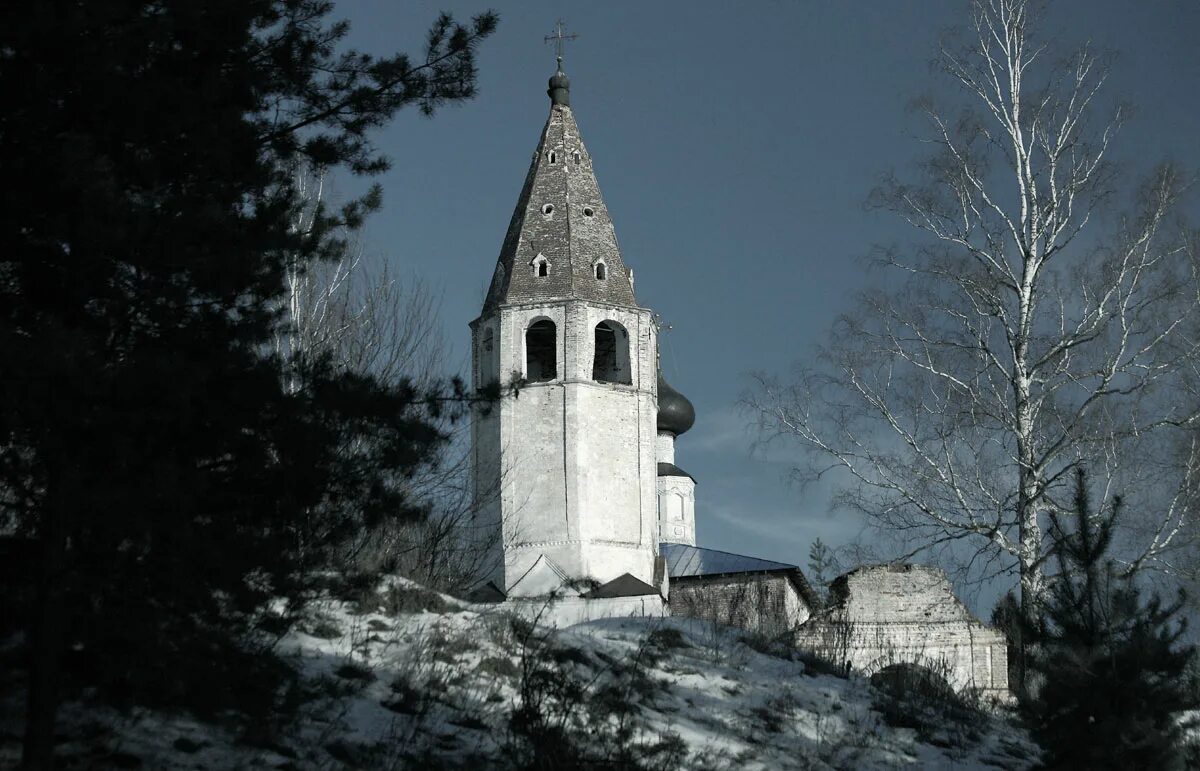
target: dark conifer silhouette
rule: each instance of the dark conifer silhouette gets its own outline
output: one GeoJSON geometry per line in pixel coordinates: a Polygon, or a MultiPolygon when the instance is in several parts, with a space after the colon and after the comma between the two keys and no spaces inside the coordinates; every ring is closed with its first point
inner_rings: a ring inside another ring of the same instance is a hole
{"type": "Polygon", "coordinates": [[[286,259],[334,260],[346,246],[335,234],[379,204],[378,190],[320,215],[305,233],[289,226],[300,201],[293,171],[303,164],[372,174],[387,168],[367,134],[410,105],[425,113],[474,94],[476,45],[496,26],[492,13],[461,25],[445,14],[434,23],[421,57],[376,57],[338,50],[347,25],[328,20],[333,4],[319,0],[91,0],[81,3],[20,2],[7,8],[0,29],[0,89],[6,96],[0,132],[0,446],[0,525],[28,537],[40,552],[29,635],[30,675],[25,765],[50,768],[56,704],[64,687],[94,685],[108,698],[206,707],[272,705],[270,678],[259,678],[240,639],[260,620],[269,597],[294,594],[328,542],[354,519],[420,514],[396,479],[429,459],[443,437],[427,417],[445,401],[406,385],[385,386],[366,375],[338,372],[323,360],[297,362],[306,386],[293,394],[281,388],[281,362],[269,355],[286,259]]]}
{"type": "Polygon", "coordinates": [[[1035,688],[1030,702],[1035,734],[1046,751],[1046,767],[1057,769],[1172,769],[1184,767],[1180,712],[1197,707],[1196,690],[1185,674],[1195,649],[1179,644],[1186,624],[1178,615],[1184,598],[1167,605],[1155,594],[1144,601],[1133,577],[1117,575],[1108,556],[1121,506],[1118,498],[1110,516],[1097,516],[1091,510],[1084,472],[1078,471],[1072,524],[1055,515],[1050,518],[1058,569],[1045,608],[1041,630],[1026,630],[1027,638],[1036,641],[1030,661],[1035,688]]]}

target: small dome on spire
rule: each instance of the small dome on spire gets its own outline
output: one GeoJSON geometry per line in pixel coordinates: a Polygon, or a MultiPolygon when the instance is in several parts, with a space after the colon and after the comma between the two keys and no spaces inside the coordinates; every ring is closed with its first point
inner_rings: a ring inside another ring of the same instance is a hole
{"type": "Polygon", "coordinates": [[[556,72],[549,80],[549,87],[547,92],[553,105],[566,106],[570,106],[569,91],[570,83],[569,79],[562,70],[562,58],[560,55],[557,59],[557,68],[556,72]]]}
{"type": "Polygon", "coordinates": [[[690,401],[666,382],[660,368],[658,374],[658,407],[657,430],[661,432],[668,432],[677,436],[688,431],[695,423],[695,412],[694,407],[690,401]]]}

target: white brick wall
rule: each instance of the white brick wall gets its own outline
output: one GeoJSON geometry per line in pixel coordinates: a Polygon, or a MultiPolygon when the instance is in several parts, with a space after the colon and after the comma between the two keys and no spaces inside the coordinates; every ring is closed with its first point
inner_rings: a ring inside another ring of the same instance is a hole
{"type": "Polygon", "coordinates": [[[940,674],[944,667],[949,684],[956,689],[979,688],[1002,696],[1008,692],[1006,644],[1002,634],[973,618],[956,597],[947,578],[939,569],[918,565],[884,565],[861,568],[836,579],[831,588],[831,608],[801,628],[797,644],[837,662],[848,661],[852,670],[868,676],[891,664],[906,663],[924,666],[940,674]]]}

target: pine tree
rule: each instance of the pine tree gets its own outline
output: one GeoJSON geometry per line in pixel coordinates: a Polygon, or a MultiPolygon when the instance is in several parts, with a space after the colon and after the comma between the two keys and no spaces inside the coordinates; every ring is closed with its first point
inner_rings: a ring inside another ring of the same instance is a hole
{"type": "Polygon", "coordinates": [[[1008,680],[1009,688],[1022,702],[1026,700],[1025,682],[1027,673],[1026,658],[1027,647],[1025,642],[1027,625],[1015,593],[1010,591],[1001,597],[993,608],[991,616],[991,625],[1005,636],[1008,680]]]}
{"type": "Polygon", "coordinates": [[[820,594],[823,601],[827,599],[829,584],[837,573],[838,565],[837,559],[834,552],[818,537],[810,546],[808,561],[809,575],[810,581],[820,594]]]}
{"type": "Polygon", "coordinates": [[[336,260],[346,247],[336,234],[379,204],[378,189],[335,210],[322,209],[303,233],[290,226],[302,201],[295,184],[295,169],[308,166],[372,174],[387,168],[367,133],[410,105],[425,113],[475,93],[475,48],[496,26],[492,13],[461,25],[445,14],[431,28],[421,57],[377,57],[338,49],[348,27],[328,20],[333,5],[323,0],[92,0],[9,3],[0,26],[0,90],[6,95],[0,135],[0,376],[0,518],[35,540],[41,552],[30,629],[30,678],[25,765],[49,769],[65,653],[73,651],[66,685],[93,686],[110,699],[148,701],[243,707],[252,695],[269,712],[273,690],[258,689],[242,643],[272,596],[295,594],[324,544],[363,519],[421,514],[397,480],[429,460],[444,437],[428,417],[444,401],[407,383],[381,384],[367,374],[339,371],[320,357],[296,363],[306,387],[290,393],[281,386],[282,362],[270,353],[287,263],[336,260]]]}
{"type": "Polygon", "coordinates": [[[1035,645],[1030,664],[1038,685],[1031,703],[1035,732],[1046,751],[1049,769],[1171,769],[1184,767],[1180,713],[1197,706],[1194,689],[1185,674],[1195,649],[1179,644],[1186,624],[1178,615],[1184,599],[1166,605],[1156,594],[1143,601],[1134,577],[1118,575],[1107,556],[1120,510],[1119,499],[1108,517],[1096,517],[1091,510],[1083,472],[1077,473],[1073,528],[1056,516],[1050,518],[1058,568],[1045,608],[1042,628],[1032,635],[1035,645]]]}

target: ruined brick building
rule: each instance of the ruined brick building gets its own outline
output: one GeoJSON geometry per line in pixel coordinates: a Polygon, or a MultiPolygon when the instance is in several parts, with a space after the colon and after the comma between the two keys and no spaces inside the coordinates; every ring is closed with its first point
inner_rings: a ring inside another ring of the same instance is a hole
{"type": "Polygon", "coordinates": [[[570,104],[569,81],[560,67],[549,82],[550,110],[505,237],[480,316],[471,323],[474,385],[516,386],[489,408],[475,411],[472,426],[474,481],[480,508],[477,522],[497,553],[479,596],[533,607],[551,596],[559,623],[611,616],[676,614],[710,618],[772,637],[793,636],[866,673],[889,664],[889,654],[920,663],[934,659],[955,661],[955,685],[1004,688],[1003,644],[998,635],[970,617],[937,570],[860,570],[838,579],[833,607],[824,609],[797,566],[696,546],[695,480],[677,464],[675,442],[696,420],[691,402],[664,381],[658,362],[658,332],[651,310],[637,303],[632,270],[623,262],[613,227],[570,104]],[[858,635],[847,650],[831,647],[831,631],[853,628],[858,635]]]}

